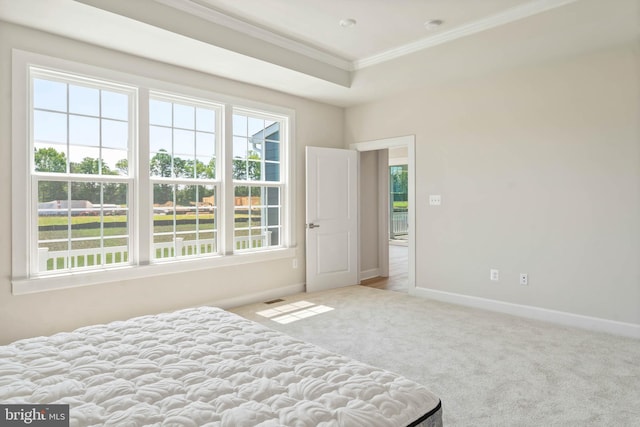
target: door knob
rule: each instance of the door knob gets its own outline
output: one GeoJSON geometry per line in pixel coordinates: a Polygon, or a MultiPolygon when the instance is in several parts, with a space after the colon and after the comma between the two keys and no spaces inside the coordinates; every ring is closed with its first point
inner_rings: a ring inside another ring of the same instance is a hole
{"type": "Polygon", "coordinates": [[[306,226],[310,229],[321,227],[319,226],[321,225],[317,225],[313,223],[310,223],[306,226]]]}

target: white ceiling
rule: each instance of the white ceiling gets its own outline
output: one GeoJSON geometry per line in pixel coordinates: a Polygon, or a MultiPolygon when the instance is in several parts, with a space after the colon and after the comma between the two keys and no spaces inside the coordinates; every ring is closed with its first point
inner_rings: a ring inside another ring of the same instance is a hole
{"type": "Polygon", "coordinates": [[[451,29],[482,20],[531,3],[530,0],[345,0],[178,0],[176,4],[196,3],[240,20],[269,30],[291,39],[296,40],[350,61],[366,59],[451,29]],[[425,21],[440,19],[444,25],[432,31],[427,31],[424,26],[425,21]],[[344,28],[339,25],[340,20],[350,18],[357,21],[353,28],[344,28]]]}
{"type": "Polygon", "coordinates": [[[137,55],[337,105],[348,106],[370,101],[425,85],[436,85],[454,79],[552,60],[617,44],[639,43],[640,0],[234,0],[0,0],[0,19],[137,55]],[[445,24],[433,31],[425,31],[423,23],[431,19],[441,19],[445,24]],[[356,27],[344,28],[337,23],[344,18],[357,20],[356,27]]]}

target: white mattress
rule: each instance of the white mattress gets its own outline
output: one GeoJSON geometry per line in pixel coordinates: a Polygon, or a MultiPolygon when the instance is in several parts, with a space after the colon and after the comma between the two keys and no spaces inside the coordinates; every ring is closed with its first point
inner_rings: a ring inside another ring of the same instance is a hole
{"type": "Polygon", "coordinates": [[[196,426],[394,426],[418,425],[441,426],[440,400],[423,386],[394,374],[324,350],[217,308],[201,307],[192,309],[81,328],[73,332],[22,340],[0,348],[0,403],[70,404],[71,426],[120,426],[165,425],[196,426]]]}

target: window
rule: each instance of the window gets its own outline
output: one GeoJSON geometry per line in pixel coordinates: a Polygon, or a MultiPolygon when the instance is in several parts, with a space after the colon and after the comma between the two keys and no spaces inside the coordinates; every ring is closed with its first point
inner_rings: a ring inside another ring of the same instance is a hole
{"type": "Polygon", "coordinates": [[[237,250],[252,250],[258,248],[266,248],[279,245],[282,225],[281,212],[281,196],[283,185],[280,179],[280,136],[281,122],[271,118],[236,110],[233,116],[233,172],[234,194],[234,236],[237,250]]]}
{"type": "Polygon", "coordinates": [[[218,141],[216,129],[219,128],[220,107],[216,105],[175,99],[169,96],[152,93],[149,102],[149,170],[153,191],[153,243],[152,258],[158,260],[185,257],[196,257],[206,254],[214,254],[218,252],[216,221],[218,216],[216,200],[219,184],[216,178],[216,156],[218,141]]]}
{"type": "Polygon", "coordinates": [[[291,148],[290,123],[294,112],[280,108],[258,105],[189,88],[64,62],[65,68],[55,65],[56,59],[17,51],[14,55],[20,73],[14,73],[14,124],[26,113],[26,129],[17,125],[13,135],[14,164],[24,164],[26,169],[14,168],[14,265],[14,294],[56,288],[67,278],[85,272],[81,285],[168,272],[161,266],[171,264],[172,272],[293,256],[293,238],[290,173],[287,163],[291,148]],[[43,65],[34,65],[25,58],[40,58],[43,65]]]}
{"type": "Polygon", "coordinates": [[[86,79],[76,78],[38,69],[31,69],[31,106],[30,117],[33,152],[31,182],[32,196],[37,202],[33,245],[38,261],[32,263],[32,275],[75,270],[85,268],[115,266],[129,262],[130,243],[129,196],[132,185],[127,166],[131,158],[132,107],[136,94],[135,89],[86,79]]]}

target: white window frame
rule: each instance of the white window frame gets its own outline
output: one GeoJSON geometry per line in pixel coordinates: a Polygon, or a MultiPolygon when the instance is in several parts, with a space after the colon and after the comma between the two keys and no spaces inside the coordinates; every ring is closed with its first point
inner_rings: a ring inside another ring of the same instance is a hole
{"type": "Polygon", "coordinates": [[[295,111],[291,109],[233,97],[201,89],[176,84],[20,50],[13,49],[12,80],[12,293],[16,295],[172,274],[287,258],[296,258],[295,208],[295,111]],[[31,66],[138,87],[137,124],[131,124],[138,141],[132,155],[137,164],[134,170],[133,187],[129,189],[130,205],[138,203],[129,218],[130,227],[134,229],[129,258],[135,264],[88,271],[74,271],[56,275],[33,275],[30,262],[37,262],[32,253],[32,218],[24,213],[34,212],[31,184],[31,154],[25,142],[29,141],[31,107],[29,97],[31,80],[28,71],[31,66]],[[158,263],[151,262],[151,239],[153,226],[152,191],[151,181],[146,173],[149,167],[148,124],[149,92],[178,94],[186,98],[193,97],[222,105],[221,131],[222,145],[217,157],[222,160],[215,180],[220,181],[218,234],[220,242],[220,255],[158,263]],[[279,248],[246,252],[233,252],[233,239],[233,184],[231,167],[233,140],[231,129],[234,108],[282,117],[286,129],[280,130],[288,139],[281,145],[281,179],[285,184],[281,195],[283,231],[279,248]],[[144,235],[140,232],[143,228],[147,230],[144,235]]]}
{"type": "MultiPolygon", "coordinates": [[[[174,177],[165,178],[161,177],[145,176],[141,176],[140,179],[149,181],[150,194],[149,203],[154,205],[154,198],[153,185],[162,183],[180,185],[212,185],[215,189],[216,198],[219,199],[219,195],[221,190],[224,185],[219,170],[223,142],[221,136],[224,134],[223,129],[223,121],[225,112],[224,105],[207,99],[198,99],[178,94],[168,93],[163,91],[151,90],[149,93],[149,100],[152,98],[156,100],[187,105],[205,107],[212,109],[216,113],[215,126],[215,144],[216,174],[215,178],[210,180],[174,177]]],[[[155,258],[154,249],[150,246],[150,252],[148,256],[148,262],[153,264],[160,263],[173,262],[179,260],[186,260],[186,258],[174,257],[176,258],[155,258]]],[[[203,255],[199,258],[214,257],[220,253],[221,242],[220,233],[220,227],[221,221],[218,220],[215,232],[216,247],[218,248],[218,252],[207,255],[203,255]]],[[[152,209],[150,221],[149,244],[154,240],[154,218],[153,220],[154,213],[152,209]]],[[[151,160],[150,150],[146,148],[143,154],[147,159],[151,160]]],[[[219,200],[216,200],[217,216],[220,211],[220,205],[219,200]]],[[[146,123],[147,129],[150,129],[150,123],[146,123]]],[[[188,257],[193,260],[199,257],[188,257]]]]}
{"type": "MultiPolygon", "coordinates": [[[[279,171],[280,179],[277,181],[265,181],[267,180],[253,181],[248,178],[244,180],[235,180],[231,177],[231,186],[233,190],[237,186],[271,187],[279,188],[280,200],[280,206],[286,206],[287,195],[286,197],[287,178],[283,178],[283,173],[288,159],[286,159],[286,149],[282,151],[282,147],[286,145],[286,141],[283,141],[281,136],[280,147],[280,157],[279,161],[280,167],[279,171]]],[[[259,111],[236,106],[232,108],[232,114],[244,115],[250,117],[276,121],[279,123],[281,135],[286,135],[288,131],[288,120],[283,120],[283,116],[278,116],[259,111]]],[[[280,211],[280,230],[286,229],[284,219],[283,208],[280,211]]],[[[233,138],[230,145],[227,150],[233,151],[233,138]]],[[[283,246],[282,241],[278,246],[283,246]]],[[[264,158],[262,164],[266,164],[264,158]]],[[[230,214],[235,215],[233,211],[230,214]]]]}
{"type": "MultiPolygon", "coordinates": [[[[127,120],[129,141],[135,141],[135,111],[137,103],[137,91],[135,87],[115,83],[82,76],[71,76],[66,73],[30,66],[28,72],[29,95],[27,95],[28,109],[28,123],[32,123],[35,110],[32,104],[33,96],[33,79],[44,79],[72,85],[78,85],[103,90],[108,90],[128,94],[128,115],[127,120]]],[[[129,194],[128,212],[136,212],[136,200],[134,196],[134,178],[136,174],[136,157],[134,153],[134,142],[127,147],[127,159],[131,166],[128,175],[104,175],[74,174],[69,170],[65,173],[37,172],[29,172],[35,169],[32,156],[28,156],[28,163],[31,205],[30,212],[38,212],[37,189],[38,183],[43,180],[60,181],[72,183],[85,182],[116,183],[128,184],[129,194]]],[[[38,228],[38,216],[29,216],[30,221],[28,234],[29,238],[30,252],[29,275],[31,277],[70,273],[69,271],[59,272],[39,272],[39,263],[34,261],[39,258],[38,245],[39,236],[32,231],[38,228]]],[[[127,237],[130,257],[127,264],[132,265],[137,263],[136,253],[137,234],[132,233],[132,227],[128,227],[127,237]]],[[[33,153],[34,147],[33,127],[28,125],[28,151],[33,153]]],[[[131,224],[131,216],[127,215],[128,223],[131,224]]],[[[67,143],[69,138],[69,130],[67,126],[67,143]]],[[[71,160],[67,156],[67,161],[71,160]]]]}

